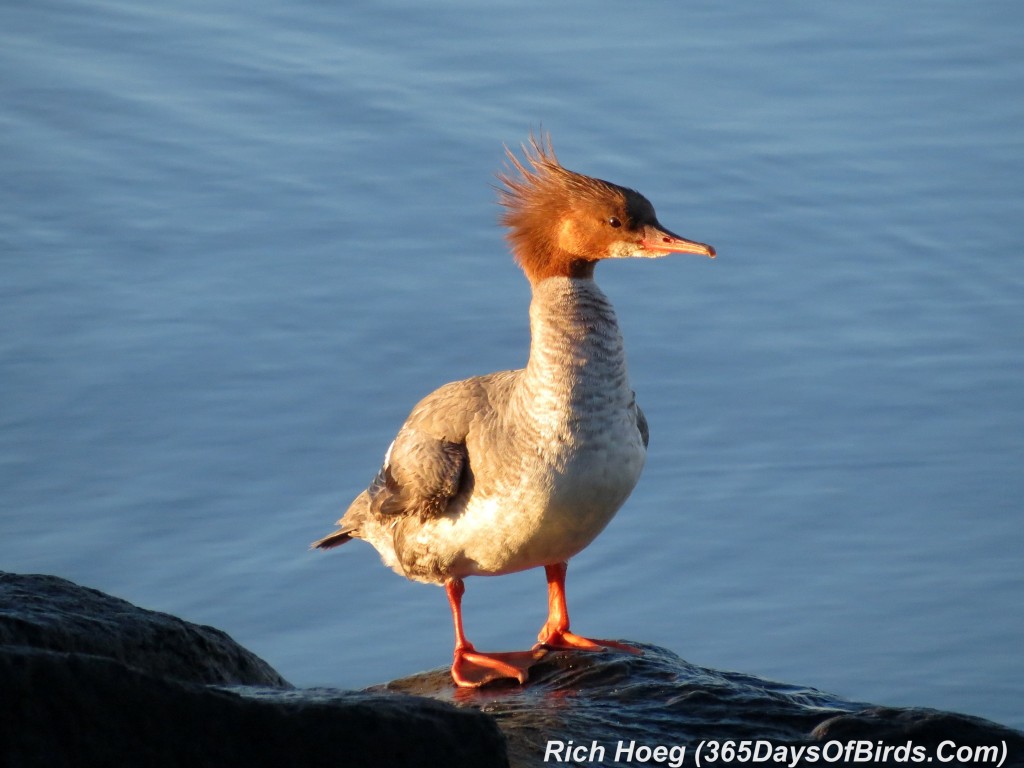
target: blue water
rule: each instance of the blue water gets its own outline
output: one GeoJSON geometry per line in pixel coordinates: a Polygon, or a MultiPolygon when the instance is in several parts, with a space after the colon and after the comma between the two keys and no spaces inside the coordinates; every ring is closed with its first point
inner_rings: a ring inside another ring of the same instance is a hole
{"type": "MultiPolygon", "coordinates": [[[[570,566],[569,604],[579,632],[662,644],[695,663],[816,686],[856,700],[961,710],[1024,728],[1024,524],[1024,46],[1024,10],[1015,2],[605,4],[475,3],[157,3],[42,1],[0,7],[0,569],[52,573],[230,632],[298,685],[365,686],[448,662],[451,626],[442,591],[394,577],[365,545],[325,554],[306,551],[372,476],[392,435],[415,400],[445,381],[524,363],[528,287],[506,253],[490,184],[503,152],[543,124],[566,166],[643,190],[668,228],[718,247],[720,258],[603,264],[597,278],[618,309],[637,395],[652,425],[651,453],[641,484],[609,530],[570,566]]],[[[529,645],[546,610],[541,572],[469,581],[466,630],[480,648],[529,645]]]]}

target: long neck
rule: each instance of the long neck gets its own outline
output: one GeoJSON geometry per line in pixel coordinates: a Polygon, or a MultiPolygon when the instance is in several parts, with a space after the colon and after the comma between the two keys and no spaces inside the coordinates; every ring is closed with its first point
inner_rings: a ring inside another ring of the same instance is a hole
{"type": "Polygon", "coordinates": [[[628,380],[622,339],[613,308],[605,295],[591,278],[552,277],[534,284],[530,313],[531,341],[530,356],[523,379],[524,395],[532,401],[528,407],[532,410],[566,410],[572,413],[594,413],[607,408],[620,408],[629,403],[632,396],[628,380]]]}

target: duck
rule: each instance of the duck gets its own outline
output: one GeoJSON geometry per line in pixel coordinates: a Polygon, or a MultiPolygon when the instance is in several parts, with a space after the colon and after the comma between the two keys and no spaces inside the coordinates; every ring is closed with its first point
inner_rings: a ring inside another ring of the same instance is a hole
{"type": "Polygon", "coordinates": [[[501,679],[525,684],[531,668],[550,650],[641,652],[619,641],[588,638],[571,632],[565,589],[568,562],[603,531],[633,491],[644,467],[650,430],[628,378],[623,339],[612,304],[594,280],[598,261],[689,254],[716,258],[714,247],[679,236],[660,224],[650,200],[635,190],[565,169],[556,157],[550,136],[530,135],[519,156],[506,146],[507,161],[497,176],[499,201],[510,250],[531,287],[529,355],[525,367],[481,375],[445,384],[416,403],[387,450],[380,470],[337,522],[337,529],[310,545],[326,551],[358,538],[373,546],[386,566],[408,579],[444,586],[456,637],[450,676],[458,687],[478,687],[501,679]],[[466,638],[461,610],[466,577],[497,576],[544,567],[548,590],[548,615],[533,647],[525,651],[481,652],[466,638]]]}

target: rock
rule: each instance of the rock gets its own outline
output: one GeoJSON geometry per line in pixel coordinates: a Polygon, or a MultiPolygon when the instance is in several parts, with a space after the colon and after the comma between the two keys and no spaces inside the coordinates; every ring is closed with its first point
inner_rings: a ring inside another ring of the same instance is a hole
{"type": "Polygon", "coordinates": [[[909,743],[926,746],[929,755],[935,755],[940,744],[951,742],[956,748],[946,747],[942,756],[936,756],[936,761],[946,764],[959,764],[955,761],[947,763],[941,758],[963,748],[984,748],[1005,743],[1008,754],[1006,765],[1021,765],[1024,761],[1024,734],[977,717],[925,708],[868,707],[857,711],[835,716],[819,724],[812,733],[813,737],[820,740],[838,739],[844,741],[869,739],[895,745],[909,743]]]}
{"type": "Polygon", "coordinates": [[[845,701],[818,690],[694,666],[661,647],[639,644],[645,655],[552,651],[533,669],[525,686],[496,684],[479,690],[455,689],[445,667],[359,692],[291,688],[274,670],[219,631],[149,611],[54,577],[0,574],[0,765],[7,767],[101,765],[192,766],[503,766],[527,767],[569,763],[584,766],[695,765],[701,748],[701,765],[880,766],[928,762],[945,766],[1024,766],[1024,734],[979,718],[918,708],[886,708],[845,701]],[[712,760],[710,741],[718,742],[721,760],[712,760]],[[739,751],[745,742],[750,752],[744,762],[739,751]]]}
{"type": "Polygon", "coordinates": [[[144,609],[52,576],[25,576],[0,573],[0,765],[16,768],[106,765],[115,766],[334,766],[507,766],[504,740],[492,717],[417,696],[292,689],[270,666],[232,641],[225,633],[144,609]]]}
{"type": "Polygon", "coordinates": [[[96,765],[125,766],[333,766],[506,766],[504,742],[491,719],[474,711],[460,711],[439,702],[412,697],[333,692],[308,692],[282,689],[226,690],[154,676],[104,657],[7,646],[0,654],[0,678],[3,688],[0,716],[0,760],[4,765],[48,767],[96,765]]]}
{"type": "MultiPolygon", "coordinates": [[[[552,652],[531,670],[526,686],[493,686],[479,690],[453,690],[445,668],[392,682],[375,690],[399,691],[458,703],[494,715],[506,737],[512,766],[542,766],[550,743],[555,751],[559,744],[586,748],[573,765],[695,765],[695,752],[702,741],[732,742],[735,749],[745,740],[759,758],[746,764],[803,766],[840,765],[907,765],[900,752],[879,753],[878,746],[894,748],[909,742],[923,750],[923,761],[946,766],[975,766],[978,761],[957,759],[957,751],[947,744],[939,759],[939,744],[952,740],[956,745],[1005,747],[1005,766],[1024,766],[1024,734],[982,719],[924,709],[879,708],[846,701],[815,689],[776,682],[738,673],[696,667],[661,647],[631,643],[644,651],[643,657],[618,653],[552,652]],[[820,750],[846,749],[861,748],[860,759],[826,759],[820,750]],[[662,759],[639,748],[665,746],[662,759]],[[602,748],[595,761],[590,758],[592,744],[602,748]]],[[[552,751],[548,766],[568,753],[552,751]]],[[[738,758],[713,764],[742,764],[738,758]]],[[[707,750],[701,764],[710,764],[707,750]]]]}
{"type": "Polygon", "coordinates": [[[128,602],[54,576],[44,575],[23,575],[0,572],[0,645],[20,645],[65,652],[101,656],[145,671],[153,675],[196,683],[289,686],[287,682],[264,661],[236,643],[226,633],[212,627],[196,625],[170,615],[140,608],[128,602]]]}

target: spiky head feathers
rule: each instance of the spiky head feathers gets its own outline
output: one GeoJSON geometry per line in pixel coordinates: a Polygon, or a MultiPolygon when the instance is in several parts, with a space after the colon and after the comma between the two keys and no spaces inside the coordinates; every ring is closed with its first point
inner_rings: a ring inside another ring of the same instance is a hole
{"type": "Polygon", "coordinates": [[[499,175],[499,201],[505,210],[501,220],[509,229],[507,236],[516,260],[532,282],[552,275],[591,276],[597,260],[629,255],[630,233],[656,220],[653,207],[645,197],[636,191],[565,169],[557,159],[548,136],[542,141],[531,135],[529,145],[523,145],[524,162],[506,148],[508,165],[499,175]]]}

